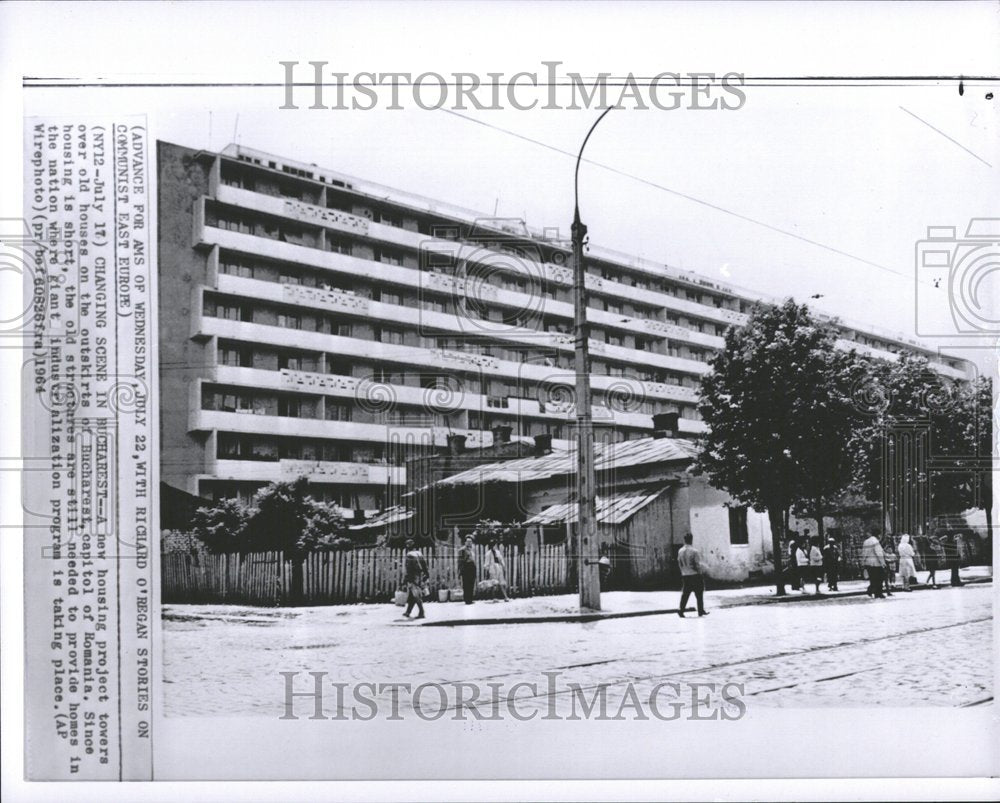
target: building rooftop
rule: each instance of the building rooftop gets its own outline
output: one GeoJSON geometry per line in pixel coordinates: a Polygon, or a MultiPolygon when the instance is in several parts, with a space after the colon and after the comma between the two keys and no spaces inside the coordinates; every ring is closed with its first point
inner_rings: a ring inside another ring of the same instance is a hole
{"type": "MultiPolygon", "coordinates": [[[[616,525],[624,523],[642,509],[654,501],[666,490],[665,486],[651,491],[629,492],[596,497],[596,520],[598,524],[607,524],[616,525]]],[[[574,523],[578,520],[579,507],[575,501],[550,505],[540,513],[524,521],[523,525],[552,525],[567,522],[574,523]]]]}
{"type": "MultiPolygon", "coordinates": [[[[443,479],[435,484],[440,487],[470,485],[485,483],[531,482],[576,473],[576,449],[569,449],[544,455],[484,464],[443,479]]],[[[691,461],[697,453],[697,445],[689,440],[677,438],[656,438],[650,437],[609,444],[595,444],[595,472],[656,463],[685,463],[691,461]]]]}

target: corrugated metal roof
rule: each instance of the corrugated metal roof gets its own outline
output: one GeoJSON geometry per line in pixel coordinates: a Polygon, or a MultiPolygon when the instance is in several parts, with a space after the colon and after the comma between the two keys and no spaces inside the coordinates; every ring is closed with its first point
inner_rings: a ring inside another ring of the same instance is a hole
{"type": "MultiPolygon", "coordinates": [[[[465,485],[500,482],[527,482],[576,473],[576,450],[572,449],[537,457],[530,457],[484,464],[438,481],[438,486],[465,485]]],[[[645,438],[610,444],[595,444],[595,471],[647,464],[690,461],[697,452],[697,444],[685,439],[663,438],[645,438]]]]}
{"type": "Polygon", "coordinates": [[[396,522],[408,519],[415,515],[415,511],[401,506],[395,506],[382,511],[369,518],[363,523],[359,524],[349,525],[347,529],[354,530],[358,530],[384,526],[396,522]]]}
{"type": "MultiPolygon", "coordinates": [[[[661,495],[667,488],[662,488],[652,492],[641,492],[625,493],[596,497],[596,519],[599,524],[622,524],[661,495]]],[[[578,507],[575,501],[553,505],[536,515],[526,520],[524,524],[535,524],[546,525],[567,522],[575,523],[578,518],[578,507]]]]}

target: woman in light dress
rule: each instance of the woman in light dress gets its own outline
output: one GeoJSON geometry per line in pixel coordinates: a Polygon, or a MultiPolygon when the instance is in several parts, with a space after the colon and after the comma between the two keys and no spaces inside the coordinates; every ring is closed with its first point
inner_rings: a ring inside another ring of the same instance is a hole
{"type": "Polygon", "coordinates": [[[902,582],[903,590],[909,592],[913,590],[910,587],[910,580],[916,580],[916,572],[914,560],[915,552],[913,547],[910,543],[910,536],[907,534],[901,534],[900,541],[897,552],[899,557],[898,572],[902,582]]]}
{"type": "MultiPolygon", "coordinates": [[[[810,578],[809,558],[808,554],[809,546],[808,542],[806,538],[802,538],[800,541],[796,542],[794,555],[798,573],[799,581],[801,585],[800,593],[804,595],[808,594],[806,584],[810,578]]],[[[819,593],[818,588],[817,584],[817,593],[819,593]]]]}
{"type": "Polygon", "coordinates": [[[488,578],[497,582],[503,596],[504,601],[509,601],[508,584],[506,573],[506,569],[501,550],[497,541],[490,542],[486,557],[488,578]]]}

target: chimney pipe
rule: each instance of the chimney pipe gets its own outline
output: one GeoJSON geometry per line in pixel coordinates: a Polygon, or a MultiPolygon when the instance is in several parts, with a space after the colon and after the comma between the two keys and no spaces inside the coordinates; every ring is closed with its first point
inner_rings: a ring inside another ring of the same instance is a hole
{"type": "Polygon", "coordinates": [[[679,413],[675,412],[653,414],[653,420],[654,438],[676,437],[679,427],[679,413]]]}
{"type": "Polygon", "coordinates": [[[535,455],[538,456],[551,453],[552,451],[552,438],[551,434],[540,434],[534,436],[534,447],[535,455]]]}

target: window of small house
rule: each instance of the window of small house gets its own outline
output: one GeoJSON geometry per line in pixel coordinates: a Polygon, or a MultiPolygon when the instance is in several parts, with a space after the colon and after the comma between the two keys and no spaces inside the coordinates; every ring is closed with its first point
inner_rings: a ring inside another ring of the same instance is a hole
{"type": "Polygon", "coordinates": [[[728,508],[729,523],[730,544],[741,545],[748,544],[747,506],[728,508]]]}

